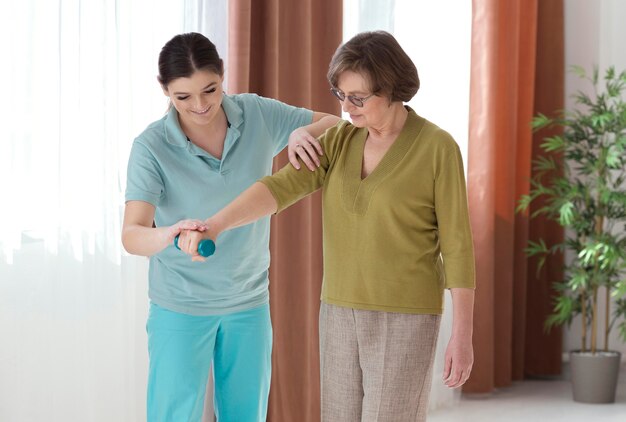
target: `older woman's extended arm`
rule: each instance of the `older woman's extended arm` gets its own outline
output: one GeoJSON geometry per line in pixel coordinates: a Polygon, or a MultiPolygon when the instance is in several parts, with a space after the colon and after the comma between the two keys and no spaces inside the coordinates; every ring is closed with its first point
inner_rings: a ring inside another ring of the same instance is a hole
{"type": "Polygon", "coordinates": [[[278,207],[277,202],[268,188],[262,183],[256,182],[229,204],[217,213],[205,221],[206,231],[202,232],[188,230],[181,233],[179,237],[178,244],[182,251],[191,255],[193,260],[198,261],[204,261],[204,258],[197,253],[198,243],[203,239],[211,239],[215,241],[221,232],[251,223],[265,216],[275,213],[278,207]]]}
{"type": "Polygon", "coordinates": [[[215,239],[223,231],[245,225],[255,221],[262,217],[275,213],[277,210],[277,203],[267,186],[260,182],[256,182],[233,201],[213,216],[205,221],[209,228],[208,231],[209,236],[215,236],[215,239]]]}
{"type": "Polygon", "coordinates": [[[320,166],[313,171],[300,172],[288,163],[272,176],[268,176],[255,183],[217,213],[204,222],[208,227],[205,232],[186,231],[181,234],[178,241],[179,247],[197,261],[205,260],[197,252],[198,241],[209,238],[215,241],[223,231],[249,224],[265,216],[279,212],[322,187],[333,158],[337,153],[339,139],[342,129],[341,123],[320,136],[320,141],[326,153],[320,157],[320,166]]]}

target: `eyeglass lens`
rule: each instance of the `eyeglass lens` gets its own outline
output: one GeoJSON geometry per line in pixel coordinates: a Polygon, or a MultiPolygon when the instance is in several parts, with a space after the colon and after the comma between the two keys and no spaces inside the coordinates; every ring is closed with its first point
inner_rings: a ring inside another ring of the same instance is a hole
{"type": "MultiPolygon", "coordinates": [[[[352,96],[347,96],[347,99],[354,105],[358,107],[363,107],[363,102],[360,98],[352,96]]],[[[331,88],[331,91],[333,95],[341,101],[345,101],[346,95],[342,92],[335,88],[331,88]]]]}

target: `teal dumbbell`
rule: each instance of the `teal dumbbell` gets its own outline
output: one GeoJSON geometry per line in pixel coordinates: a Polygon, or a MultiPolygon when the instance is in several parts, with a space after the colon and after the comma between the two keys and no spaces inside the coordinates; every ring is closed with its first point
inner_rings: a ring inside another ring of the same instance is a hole
{"type": "MultiPolygon", "coordinates": [[[[214,254],[216,247],[214,242],[210,239],[204,239],[199,242],[198,247],[198,254],[204,257],[208,257],[214,254]]],[[[177,235],[174,240],[174,246],[180,250],[178,243],[179,236],[177,235]]]]}

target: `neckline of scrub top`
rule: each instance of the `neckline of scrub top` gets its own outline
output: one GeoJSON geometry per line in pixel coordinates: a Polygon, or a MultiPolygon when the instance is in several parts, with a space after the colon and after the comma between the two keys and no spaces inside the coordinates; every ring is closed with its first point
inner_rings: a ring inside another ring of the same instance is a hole
{"type": "Polygon", "coordinates": [[[187,137],[180,126],[177,109],[171,107],[166,118],[165,127],[167,142],[173,145],[186,148],[192,154],[205,157],[216,164],[217,169],[222,170],[222,163],[229,152],[240,137],[240,132],[239,128],[243,122],[243,111],[239,105],[232,99],[224,93],[221,106],[225,112],[228,124],[226,136],[221,160],[191,142],[187,137]]]}

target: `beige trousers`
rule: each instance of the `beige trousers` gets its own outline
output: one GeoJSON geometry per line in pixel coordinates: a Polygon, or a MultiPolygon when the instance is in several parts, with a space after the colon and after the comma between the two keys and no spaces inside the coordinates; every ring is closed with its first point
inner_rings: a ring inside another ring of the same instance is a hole
{"type": "Polygon", "coordinates": [[[323,422],[413,422],[426,420],[437,336],[439,331],[441,315],[407,314],[352,309],[322,303],[320,311],[321,418],[323,422]]]}

